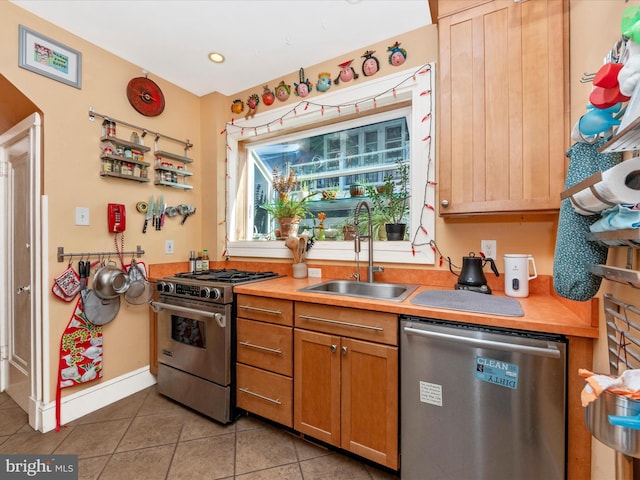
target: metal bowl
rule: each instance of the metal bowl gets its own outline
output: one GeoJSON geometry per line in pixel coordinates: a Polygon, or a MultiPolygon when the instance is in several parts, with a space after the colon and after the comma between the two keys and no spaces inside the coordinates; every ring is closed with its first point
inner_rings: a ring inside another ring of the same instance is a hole
{"type": "Polygon", "coordinates": [[[128,275],[120,269],[114,266],[107,265],[96,270],[93,280],[93,289],[98,297],[105,299],[112,299],[127,291],[130,284],[130,280],[128,275]]]}
{"type": "Polygon", "coordinates": [[[595,401],[588,404],[585,410],[585,423],[591,434],[598,440],[613,449],[631,457],[640,458],[640,430],[613,425],[608,420],[608,415],[635,416],[640,415],[640,401],[631,399],[605,391],[595,401]]]}

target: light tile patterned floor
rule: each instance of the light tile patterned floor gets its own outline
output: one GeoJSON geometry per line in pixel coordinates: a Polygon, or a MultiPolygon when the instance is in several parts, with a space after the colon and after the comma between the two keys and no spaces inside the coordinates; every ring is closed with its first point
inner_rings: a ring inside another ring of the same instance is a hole
{"type": "Polygon", "coordinates": [[[79,454],[79,478],[83,480],[193,480],[226,479],[250,480],[392,480],[400,477],[373,465],[313,444],[251,416],[243,416],[231,425],[223,426],[180,405],[157,393],[154,386],[73,422],[61,429],[43,434],[33,431],[28,424],[27,415],[4,393],[0,393],[0,452],[4,454],[79,454]]]}

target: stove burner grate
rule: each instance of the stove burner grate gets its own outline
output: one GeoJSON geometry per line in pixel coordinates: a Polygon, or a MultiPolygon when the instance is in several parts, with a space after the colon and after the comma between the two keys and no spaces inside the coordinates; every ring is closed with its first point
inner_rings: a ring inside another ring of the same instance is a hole
{"type": "Polygon", "coordinates": [[[235,284],[254,281],[282,276],[274,272],[259,272],[245,271],[233,269],[214,269],[200,272],[189,272],[176,274],[175,276],[179,278],[184,278],[196,280],[235,284]]]}

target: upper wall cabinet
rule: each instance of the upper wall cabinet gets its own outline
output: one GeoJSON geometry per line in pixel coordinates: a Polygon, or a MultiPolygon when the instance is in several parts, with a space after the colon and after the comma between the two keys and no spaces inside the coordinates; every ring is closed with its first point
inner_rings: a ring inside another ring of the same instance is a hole
{"type": "Polygon", "coordinates": [[[564,189],[566,143],[569,137],[567,81],[568,47],[568,2],[552,0],[460,2],[457,9],[448,8],[449,0],[439,0],[439,12],[451,13],[439,18],[440,94],[439,214],[445,216],[497,213],[546,212],[560,209],[560,192],[564,189]]]}

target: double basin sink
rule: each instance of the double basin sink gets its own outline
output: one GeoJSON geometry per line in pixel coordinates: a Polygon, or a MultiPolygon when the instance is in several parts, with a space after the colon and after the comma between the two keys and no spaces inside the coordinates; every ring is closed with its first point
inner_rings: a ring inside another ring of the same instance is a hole
{"type": "Polygon", "coordinates": [[[304,292],[329,294],[373,299],[400,302],[409,297],[418,287],[418,285],[397,284],[389,283],[374,283],[358,282],[350,280],[331,280],[306,287],[299,290],[304,292]]]}

